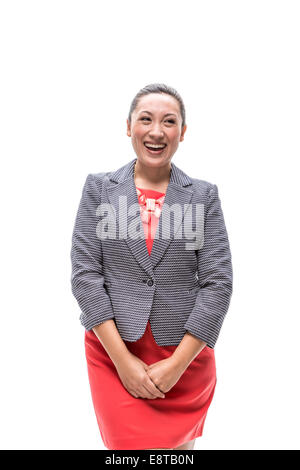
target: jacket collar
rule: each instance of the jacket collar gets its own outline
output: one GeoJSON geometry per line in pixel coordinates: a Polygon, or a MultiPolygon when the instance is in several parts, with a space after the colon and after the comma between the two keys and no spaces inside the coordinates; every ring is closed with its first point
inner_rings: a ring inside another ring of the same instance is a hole
{"type": "MultiPolygon", "coordinates": [[[[124,240],[127,244],[133,255],[149,276],[154,277],[153,269],[161,259],[178,230],[182,230],[182,224],[184,216],[193,194],[191,178],[171,162],[171,174],[157,228],[150,256],[148,252],[146,242],[144,238],[140,238],[134,239],[126,236],[124,240]],[[162,232],[162,218],[166,216],[167,208],[175,204],[181,205],[181,212],[175,212],[174,217],[170,216],[170,237],[163,239],[162,232]]],[[[134,167],[137,157],[125,165],[115,171],[108,174],[109,181],[106,188],[108,200],[115,208],[117,231],[119,224],[119,219],[125,216],[119,212],[119,202],[121,197],[126,197],[128,207],[136,203],[139,207],[138,197],[134,180],[134,167]]]]}
{"type": "MultiPolygon", "coordinates": [[[[134,168],[137,158],[135,158],[125,165],[113,172],[109,174],[109,179],[118,183],[124,181],[129,178],[133,178],[134,174],[134,168]]],[[[192,184],[191,178],[180,169],[171,161],[171,167],[170,182],[184,187],[192,184]]]]}

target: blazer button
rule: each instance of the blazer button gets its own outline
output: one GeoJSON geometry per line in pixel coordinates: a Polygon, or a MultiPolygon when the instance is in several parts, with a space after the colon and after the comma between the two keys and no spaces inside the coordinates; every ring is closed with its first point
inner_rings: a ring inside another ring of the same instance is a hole
{"type": "Polygon", "coordinates": [[[154,283],[152,279],[148,279],[147,284],[149,286],[153,286],[154,283]]]}

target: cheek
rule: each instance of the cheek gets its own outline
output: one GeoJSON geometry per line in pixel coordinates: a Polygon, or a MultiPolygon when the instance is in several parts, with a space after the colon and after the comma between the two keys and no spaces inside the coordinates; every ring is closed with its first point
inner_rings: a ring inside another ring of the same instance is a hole
{"type": "Polygon", "coordinates": [[[144,132],[140,129],[137,128],[133,131],[132,136],[133,140],[137,142],[141,141],[143,140],[144,132]]]}
{"type": "Polygon", "coordinates": [[[169,133],[169,141],[170,141],[172,146],[177,146],[179,143],[180,138],[180,134],[176,131],[169,133]]]}

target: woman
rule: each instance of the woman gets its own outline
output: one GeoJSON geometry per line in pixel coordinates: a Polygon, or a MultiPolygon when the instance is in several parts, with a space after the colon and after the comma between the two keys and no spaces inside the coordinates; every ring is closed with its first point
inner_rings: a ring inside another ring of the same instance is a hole
{"type": "Polygon", "coordinates": [[[131,139],[137,158],[113,172],[89,174],[85,183],[76,219],[72,240],[72,290],[81,309],[80,321],[85,328],[85,347],[89,379],[95,412],[104,445],[109,449],[193,449],[196,438],[202,435],[205,418],[215,390],[216,378],[214,347],[229,306],[232,290],[231,254],[217,186],[202,180],[189,177],[171,161],[186,131],[184,103],[177,91],[163,84],[152,84],[142,89],[133,100],[127,121],[127,134],[131,139]],[[134,208],[138,215],[133,221],[134,208]]]}

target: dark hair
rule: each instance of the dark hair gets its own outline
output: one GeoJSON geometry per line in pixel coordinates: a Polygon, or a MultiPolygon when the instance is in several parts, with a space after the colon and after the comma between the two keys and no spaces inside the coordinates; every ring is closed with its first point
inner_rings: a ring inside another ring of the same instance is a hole
{"type": "Polygon", "coordinates": [[[129,113],[128,118],[129,124],[131,124],[131,117],[132,113],[135,109],[138,104],[140,98],[145,95],[152,93],[165,93],[170,95],[174,97],[178,102],[180,107],[180,111],[182,119],[182,129],[186,123],[186,118],[185,107],[182,99],[178,92],[173,88],[164,84],[160,83],[151,84],[146,86],[139,91],[133,100],[131,104],[129,113]]]}

